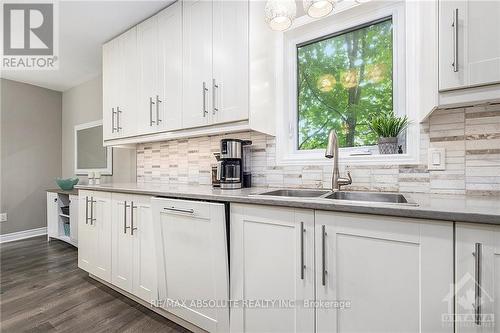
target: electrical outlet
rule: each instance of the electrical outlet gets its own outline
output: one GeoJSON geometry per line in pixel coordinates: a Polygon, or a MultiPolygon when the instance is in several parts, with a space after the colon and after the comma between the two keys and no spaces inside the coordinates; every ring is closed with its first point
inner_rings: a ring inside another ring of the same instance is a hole
{"type": "Polygon", "coordinates": [[[0,222],[7,222],[7,213],[1,213],[0,216],[0,222]]]}

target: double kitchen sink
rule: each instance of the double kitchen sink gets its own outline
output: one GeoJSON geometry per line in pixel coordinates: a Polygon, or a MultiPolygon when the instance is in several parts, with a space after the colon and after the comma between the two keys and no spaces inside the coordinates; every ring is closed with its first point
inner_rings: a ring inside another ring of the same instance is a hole
{"type": "Polygon", "coordinates": [[[331,200],[348,201],[370,203],[395,204],[416,206],[417,204],[402,194],[396,193],[365,192],[345,191],[314,190],[289,189],[280,189],[257,194],[257,196],[266,196],[287,198],[308,199],[322,199],[331,200]]]}

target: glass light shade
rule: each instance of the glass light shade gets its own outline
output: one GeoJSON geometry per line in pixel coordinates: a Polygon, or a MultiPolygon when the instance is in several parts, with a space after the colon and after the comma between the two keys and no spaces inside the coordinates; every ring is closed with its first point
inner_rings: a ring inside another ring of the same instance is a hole
{"type": "Polygon", "coordinates": [[[283,31],[289,28],[292,24],[296,16],[296,4],[294,0],[268,0],[265,6],[265,20],[271,29],[277,31],[283,31]]]}
{"type": "Polygon", "coordinates": [[[325,16],[331,13],[335,6],[336,2],[335,0],[304,0],[303,3],[304,10],[307,14],[309,16],[313,18],[320,18],[325,16]]]}

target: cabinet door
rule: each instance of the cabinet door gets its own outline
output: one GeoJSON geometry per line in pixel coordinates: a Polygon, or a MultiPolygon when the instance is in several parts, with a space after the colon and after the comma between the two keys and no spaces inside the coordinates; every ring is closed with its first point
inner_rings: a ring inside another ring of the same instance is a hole
{"type": "Polygon", "coordinates": [[[116,109],[118,105],[118,89],[120,70],[119,71],[120,62],[119,45],[118,41],[115,39],[103,45],[102,49],[103,55],[103,135],[103,139],[107,140],[115,138],[118,134],[116,127],[116,109]]]}
{"type": "Polygon", "coordinates": [[[158,41],[159,49],[158,59],[159,63],[158,98],[155,97],[156,124],[159,130],[174,130],[182,127],[182,2],[178,1],[167,8],[158,14],[158,21],[159,37],[158,41]]]}
{"type": "Polygon", "coordinates": [[[286,303],[276,307],[248,308],[235,307],[231,309],[231,332],[314,332],[314,308],[301,306],[302,301],[314,300],[314,211],[288,208],[236,204],[231,206],[231,253],[231,298],[235,300],[265,300],[296,301],[296,306],[287,307],[286,303]]]}
{"type": "Polygon", "coordinates": [[[151,302],[158,299],[157,290],[157,278],[156,265],[155,244],[152,219],[151,202],[151,197],[133,196],[130,203],[132,209],[132,213],[130,221],[130,230],[133,241],[133,282],[132,293],[147,302],[151,302]]]}
{"type": "Polygon", "coordinates": [[[450,309],[443,299],[449,294],[453,276],[453,224],[417,220],[369,215],[315,211],[316,252],[316,300],[320,305],[316,310],[316,328],[318,332],[453,332],[453,323],[443,323],[442,318],[450,309]],[[347,302],[344,308],[323,307],[333,300],[342,300],[347,302]]]}
{"type": "Polygon", "coordinates": [[[465,69],[466,65],[466,52],[465,37],[466,29],[465,25],[466,19],[465,20],[466,1],[439,1],[439,90],[446,90],[460,88],[466,86],[468,81],[467,74],[465,69]]]}
{"type": "Polygon", "coordinates": [[[89,221],[90,205],[89,201],[93,195],[93,193],[88,191],[79,191],[78,218],[78,229],[79,233],[78,240],[78,267],[90,273],[94,273],[93,268],[95,264],[93,259],[95,242],[95,228],[91,228],[89,221]]]}
{"type": "Polygon", "coordinates": [[[184,128],[196,127],[206,125],[210,123],[212,113],[210,112],[211,98],[212,66],[212,1],[196,0],[198,1],[183,1],[183,12],[183,117],[182,122],[184,128]]]}
{"type": "Polygon", "coordinates": [[[118,37],[119,49],[119,81],[114,83],[118,85],[119,89],[118,94],[116,124],[118,131],[118,137],[123,137],[136,135],[137,129],[137,93],[138,89],[137,80],[137,44],[136,29],[135,27],[118,37]]]}
{"type": "MultiPolygon", "coordinates": [[[[158,28],[158,17],[154,16],[149,19],[139,24],[137,28],[138,42],[138,63],[139,89],[140,93],[138,103],[138,113],[139,130],[141,134],[155,132],[157,127],[156,120],[157,116],[156,111],[156,96],[160,93],[158,87],[158,74],[159,52],[158,43],[159,39],[158,28]]],[[[161,39],[165,38],[162,35],[161,39]]]]}
{"type": "Polygon", "coordinates": [[[469,85],[473,86],[500,82],[500,1],[483,1],[470,0],[466,2],[467,6],[467,20],[466,24],[467,48],[467,67],[465,68],[469,81],[469,85]]]}
{"type": "MultiPolygon", "coordinates": [[[[225,215],[224,204],[206,203],[192,201],[161,199],[154,199],[153,203],[155,212],[154,219],[158,259],[158,267],[162,270],[159,275],[160,299],[172,302],[179,300],[209,300],[221,302],[229,300],[228,260],[225,215]]],[[[196,325],[209,332],[229,332],[229,309],[224,307],[218,307],[198,306],[188,303],[177,307],[167,307],[168,311],[183,319],[196,325]]]]}
{"type": "Polygon", "coordinates": [[[496,1],[485,1],[464,0],[460,1],[439,1],[439,63],[440,89],[445,90],[496,83],[500,82],[500,22],[498,18],[500,14],[500,3],[496,1]]]}
{"type": "Polygon", "coordinates": [[[70,237],[72,241],[74,244],[78,244],[78,217],[79,213],[78,209],[79,205],[79,200],[78,196],[72,195],[69,196],[70,204],[70,237]]]}
{"type": "Polygon", "coordinates": [[[112,194],[112,234],[111,238],[112,246],[112,275],[111,282],[118,287],[128,292],[132,292],[133,270],[133,240],[130,229],[131,205],[131,196],[116,194],[112,194]]]}
{"type": "Polygon", "coordinates": [[[221,123],[248,119],[248,99],[249,65],[248,61],[249,47],[249,1],[214,1],[213,6],[214,17],[213,22],[213,63],[212,100],[211,111],[214,118],[214,122],[221,123]]]}
{"type": "Polygon", "coordinates": [[[456,332],[487,332],[496,333],[500,332],[499,320],[500,316],[500,226],[456,223],[456,255],[455,259],[456,271],[455,299],[456,319],[456,332]]]}
{"type": "Polygon", "coordinates": [[[108,282],[111,282],[111,246],[112,242],[111,237],[111,194],[109,193],[96,191],[91,198],[90,208],[89,206],[91,220],[90,218],[89,222],[90,226],[91,242],[93,252],[91,257],[93,261],[93,274],[102,279],[108,282]]]}
{"type": "Polygon", "coordinates": [[[54,237],[58,236],[59,207],[58,198],[58,194],[56,193],[47,192],[47,237],[54,237]]]}

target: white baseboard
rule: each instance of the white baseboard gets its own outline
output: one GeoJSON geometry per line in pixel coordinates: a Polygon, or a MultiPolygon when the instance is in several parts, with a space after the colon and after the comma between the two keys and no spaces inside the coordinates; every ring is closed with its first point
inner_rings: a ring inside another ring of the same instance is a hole
{"type": "Polygon", "coordinates": [[[30,238],[47,234],[47,227],[40,227],[42,228],[38,228],[27,230],[11,233],[0,235],[0,244],[3,243],[9,242],[30,238]]]}

